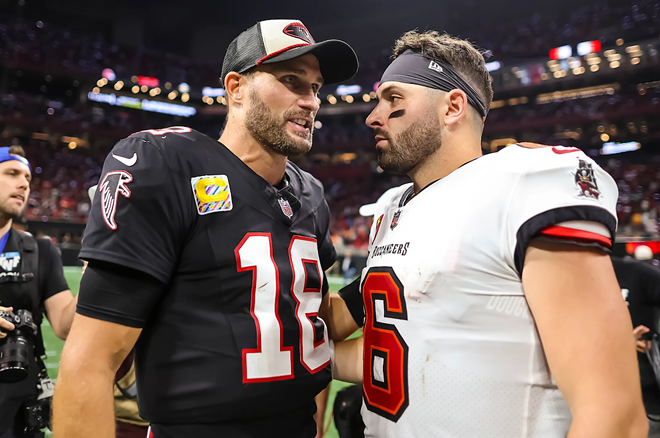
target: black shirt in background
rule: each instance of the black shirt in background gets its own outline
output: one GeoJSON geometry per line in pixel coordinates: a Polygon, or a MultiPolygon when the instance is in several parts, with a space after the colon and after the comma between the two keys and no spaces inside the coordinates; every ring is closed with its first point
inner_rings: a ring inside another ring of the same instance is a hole
{"type": "MultiPolygon", "coordinates": [[[[652,265],[632,259],[623,259],[616,257],[611,257],[616,276],[629,309],[634,328],[643,325],[650,329],[650,335],[658,332],[658,310],[660,310],[660,270],[652,265]]],[[[648,415],[660,415],[660,390],[651,365],[645,353],[638,353],[638,358],[641,380],[643,400],[648,415]]]]}

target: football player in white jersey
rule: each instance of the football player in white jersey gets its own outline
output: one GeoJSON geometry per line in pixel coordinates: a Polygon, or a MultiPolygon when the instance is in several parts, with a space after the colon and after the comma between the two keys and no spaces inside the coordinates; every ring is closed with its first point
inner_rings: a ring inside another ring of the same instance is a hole
{"type": "MultiPolygon", "coordinates": [[[[645,437],[647,425],[643,409],[630,320],[607,253],[615,236],[617,189],[613,179],[579,149],[520,143],[482,158],[480,142],[485,116],[493,95],[482,54],[467,42],[434,32],[409,32],[396,42],[393,62],[385,72],[378,90],[379,103],[366,120],[374,130],[382,169],[411,176],[412,183],[387,191],[379,200],[371,233],[368,261],[359,282],[342,290],[343,301],[333,303],[337,320],[349,310],[358,324],[364,327],[362,414],[368,437],[409,438],[610,438],[645,437]]],[[[337,351],[338,366],[346,367],[344,352],[337,351]]],[[[358,326],[344,321],[347,333],[358,326]]]]}

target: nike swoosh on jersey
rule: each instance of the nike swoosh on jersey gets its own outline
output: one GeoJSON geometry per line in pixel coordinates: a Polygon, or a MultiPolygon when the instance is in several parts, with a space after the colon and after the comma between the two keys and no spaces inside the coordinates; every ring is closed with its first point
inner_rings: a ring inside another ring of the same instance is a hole
{"type": "Polygon", "coordinates": [[[130,167],[136,164],[137,160],[137,155],[135,152],[132,157],[128,158],[120,156],[113,154],[112,155],[115,159],[127,166],[130,167]]]}

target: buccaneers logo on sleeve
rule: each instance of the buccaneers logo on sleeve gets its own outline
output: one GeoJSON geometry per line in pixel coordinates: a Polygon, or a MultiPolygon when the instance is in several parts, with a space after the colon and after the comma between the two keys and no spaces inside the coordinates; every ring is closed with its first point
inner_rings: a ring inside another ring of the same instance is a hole
{"type": "Polygon", "coordinates": [[[600,197],[600,192],[596,180],[593,168],[591,163],[588,163],[584,160],[579,160],[579,166],[575,174],[575,181],[581,192],[578,196],[589,197],[596,199],[600,197]]]}
{"type": "Polygon", "coordinates": [[[102,194],[101,203],[103,217],[107,225],[113,230],[117,230],[117,225],[115,221],[115,215],[117,208],[117,202],[119,193],[126,198],[130,198],[131,192],[126,185],[132,181],[132,175],[124,170],[119,170],[109,172],[104,176],[98,187],[98,191],[102,194]]]}

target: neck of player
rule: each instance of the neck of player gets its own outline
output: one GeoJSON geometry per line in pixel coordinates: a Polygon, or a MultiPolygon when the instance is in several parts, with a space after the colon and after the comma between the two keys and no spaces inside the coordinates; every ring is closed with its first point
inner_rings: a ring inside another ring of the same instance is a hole
{"type": "Polygon", "coordinates": [[[454,133],[445,131],[442,144],[437,150],[430,155],[410,172],[409,175],[413,182],[414,192],[416,195],[428,185],[449,175],[465,164],[473,160],[482,156],[480,138],[476,139],[474,135],[454,133]]]}
{"type": "Polygon", "coordinates": [[[12,219],[10,218],[5,217],[4,215],[0,213],[0,237],[4,236],[11,228],[12,224],[12,219]]]}
{"type": "Polygon", "coordinates": [[[244,126],[237,126],[230,120],[219,141],[223,144],[257,174],[270,184],[276,186],[280,184],[283,178],[286,169],[287,157],[276,152],[266,145],[262,145],[253,138],[244,126]]]}

